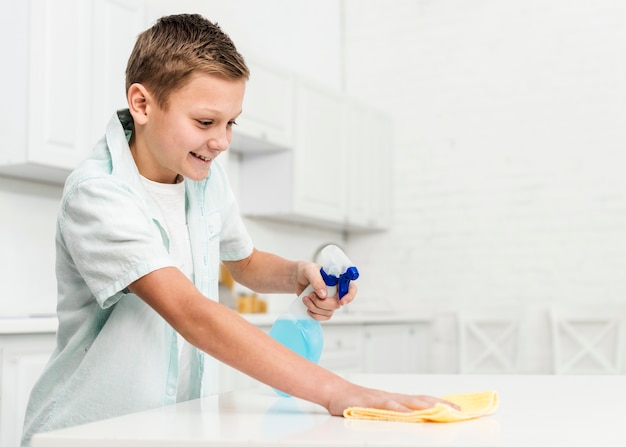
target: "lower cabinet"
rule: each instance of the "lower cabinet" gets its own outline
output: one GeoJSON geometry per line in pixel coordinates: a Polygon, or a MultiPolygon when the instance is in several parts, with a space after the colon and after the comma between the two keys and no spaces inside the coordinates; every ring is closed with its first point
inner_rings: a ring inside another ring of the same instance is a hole
{"type": "Polygon", "coordinates": [[[0,447],[17,447],[20,443],[25,412],[31,389],[45,366],[55,346],[55,333],[46,333],[44,334],[0,334],[0,447]]]}
{"type": "Polygon", "coordinates": [[[324,348],[319,363],[323,367],[336,373],[342,375],[362,372],[363,368],[362,358],[364,349],[363,336],[363,328],[361,324],[340,325],[329,325],[324,325],[324,348]]]}
{"type": "MultiPolygon", "coordinates": [[[[357,322],[344,324],[331,322],[323,324],[324,336],[324,348],[319,365],[344,377],[354,373],[429,373],[430,322],[419,322],[369,323],[357,322]]],[[[220,365],[220,391],[224,392],[239,388],[253,386],[259,382],[226,365],[220,365]]],[[[268,332],[272,326],[259,326],[263,331],[268,332]]]]}
{"type": "Polygon", "coordinates": [[[427,373],[428,369],[430,326],[429,322],[406,322],[378,323],[366,322],[349,324],[328,324],[324,326],[325,341],[323,353],[320,360],[320,365],[338,374],[363,373],[427,373]]]}
{"type": "Polygon", "coordinates": [[[392,324],[365,324],[363,330],[364,337],[363,372],[368,373],[428,373],[429,339],[430,333],[428,324],[422,323],[394,323],[392,324]]]}

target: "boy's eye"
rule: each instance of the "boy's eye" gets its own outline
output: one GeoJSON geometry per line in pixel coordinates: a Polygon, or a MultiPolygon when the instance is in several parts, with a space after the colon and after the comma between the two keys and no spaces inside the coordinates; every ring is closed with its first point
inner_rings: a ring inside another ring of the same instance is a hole
{"type": "MultiPolygon", "coordinates": [[[[207,127],[213,124],[213,121],[211,120],[197,120],[197,121],[200,126],[207,127]]],[[[237,125],[236,121],[232,120],[230,121],[228,121],[227,124],[228,127],[232,127],[233,125],[237,125]]]]}

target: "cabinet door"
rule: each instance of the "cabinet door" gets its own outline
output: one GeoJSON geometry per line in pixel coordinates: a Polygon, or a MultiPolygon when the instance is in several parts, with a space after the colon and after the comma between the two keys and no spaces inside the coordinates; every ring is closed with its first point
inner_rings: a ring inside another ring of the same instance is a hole
{"type": "Polygon", "coordinates": [[[3,145],[0,157],[0,168],[3,173],[39,180],[62,182],[69,171],[86,153],[89,118],[89,81],[91,74],[89,70],[90,50],[89,24],[91,3],[80,0],[29,0],[28,7],[16,10],[15,22],[27,25],[13,36],[4,37],[13,41],[28,56],[19,58],[11,68],[16,73],[11,75],[26,80],[13,85],[17,89],[9,95],[17,106],[18,114],[22,104],[26,104],[22,115],[16,118],[23,123],[17,129],[9,128],[10,137],[2,137],[3,145]],[[10,144],[4,147],[5,140],[10,144]],[[24,28],[29,32],[24,35],[24,28]]]}
{"type": "Polygon", "coordinates": [[[343,96],[338,93],[298,78],[295,89],[295,131],[292,149],[259,154],[247,152],[242,155],[240,165],[240,204],[243,215],[261,217],[284,221],[312,224],[330,228],[344,229],[346,220],[345,193],[350,170],[344,163],[346,158],[344,124],[343,120],[345,108],[343,96]]]}
{"type": "Polygon", "coordinates": [[[136,36],[148,24],[143,0],[130,0],[123,2],[111,0],[30,0],[27,6],[13,7],[15,21],[21,29],[12,31],[17,36],[16,45],[25,56],[18,57],[7,83],[15,86],[9,97],[11,103],[15,104],[14,116],[8,122],[16,121],[18,125],[9,129],[8,135],[1,135],[0,172],[21,177],[48,182],[63,183],[66,177],[91,151],[97,140],[101,138],[108,120],[115,110],[126,105],[124,79],[125,65],[136,36]],[[22,38],[24,28],[30,31],[22,38]]]}
{"type": "Polygon", "coordinates": [[[92,38],[92,53],[94,57],[90,60],[91,74],[91,89],[92,95],[91,102],[86,105],[91,113],[89,140],[86,151],[90,153],[93,146],[104,134],[105,128],[114,112],[119,109],[128,107],[126,98],[125,79],[125,71],[128,60],[138,34],[149,26],[156,13],[146,6],[144,0],[93,0],[92,23],[90,34],[92,38]]]}
{"type": "Polygon", "coordinates": [[[26,102],[28,91],[28,55],[29,35],[23,31],[29,29],[29,3],[25,1],[2,1],[0,5],[0,52],[3,62],[3,68],[0,78],[3,84],[2,97],[0,104],[0,122],[2,127],[0,134],[0,173],[10,173],[10,169],[20,169],[16,166],[22,163],[24,159],[27,129],[26,122],[27,106],[26,102]]]}
{"type": "Polygon", "coordinates": [[[428,347],[427,336],[428,332],[426,328],[414,323],[404,324],[384,324],[366,325],[364,331],[365,342],[364,347],[364,367],[366,373],[416,373],[425,372],[427,368],[428,347]]]}
{"type": "MultiPolygon", "coordinates": [[[[250,140],[233,140],[233,149],[241,153],[239,184],[241,210],[244,215],[262,217],[285,221],[311,224],[339,230],[381,230],[389,227],[391,207],[392,132],[391,118],[386,114],[347,97],[341,93],[302,78],[296,78],[294,90],[295,111],[293,145],[292,150],[274,151],[259,149],[255,151],[254,140],[265,137],[255,137],[250,140]],[[248,144],[248,149],[240,149],[248,144]]],[[[256,124],[245,122],[246,127],[272,130],[272,126],[255,117],[256,124]]],[[[277,81],[274,91],[281,92],[277,81]]],[[[245,117],[245,112],[242,116],[242,130],[245,117]]]]}
{"type": "Polygon", "coordinates": [[[362,326],[357,324],[349,325],[343,325],[323,324],[324,336],[324,346],[319,365],[339,374],[358,373],[363,372],[362,357],[363,359],[363,343],[362,326]]]}
{"type": "Polygon", "coordinates": [[[25,412],[31,390],[46,364],[55,345],[55,334],[34,334],[32,335],[12,335],[0,336],[0,363],[1,367],[0,406],[0,447],[11,447],[18,446],[20,442],[25,412]]]}
{"type": "Polygon", "coordinates": [[[250,154],[270,152],[278,150],[287,150],[293,148],[293,121],[294,81],[291,73],[253,62],[247,61],[250,72],[250,78],[247,83],[243,106],[243,112],[237,120],[238,125],[233,129],[233,139],[231,143],[231,149],[236,152],[250,154]]]}
{"type": "Polygon", "coordinates": [[[86,107],[90,99],[90,33],[91,3],[80,0],[31,0],[31,32],[28,116],[28,130],[27,161],[49,167],[51,170],[59,169],[60,181],[91,149],[88,137],[90,118],[90,110],[86,107]]]}
{"type": "Polygon", "coordinates": [[[296,126],[294,154],[293,193],[294,206],[296,213],[314,218],[323,218],[331,222],[346,222],[345,192],[348,177],[351,173],[351,167],[346,164],[346,159],[344,119],[345,107],[344,96],[334,91],[300,79],[296,91],[296,126]]]}
{"type": "Polygon", "coordinates": [[[369,106],[350,99],[347,108],[346,120],[347,150],[348,164],[350,168],[350,175],[347,187],[347,195],[346,202],[348,223],[349,227],[356,229],[386,229],[390,223],[391,204],[392,134],[391,117],[369,106]]]}

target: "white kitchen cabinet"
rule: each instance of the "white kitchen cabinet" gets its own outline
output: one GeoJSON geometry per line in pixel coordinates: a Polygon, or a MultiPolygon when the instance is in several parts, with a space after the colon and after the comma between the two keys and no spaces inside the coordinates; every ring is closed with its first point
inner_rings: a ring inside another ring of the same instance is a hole
{"type": "MultiPolygon", "coordinates": [[[[363,339],[362,324],[322,324],[324,336],[324,346],[319,365],[338,374],[358,373],[363,372],[363,339]]],[[[258,381],[226,365],[220,364],[220,391],[222,392],[254,386],[258,381]]],[[[256,325],[265,332],[269,333],[272,324],[256,325]]]]}
{"type": "Polygon", "coordinates": [[[128,60],[138,35],[152,24],[161,14],[148,0],[92,0],[93,6],[89,34],[92,39],[92,51],[93,57],[90,62],[92,75],[90,88],[92,92],[92,102],[88,105],[91,115],[90,139],[85,152],[90,153],[93,146],[104,134],[105,128],[114,112],[119,109],[128,107],[126,98],[125,79],[125,72],[128,60]]]}
{"type": "Polygon", "coordinates": [[[257,154],[289,149],[293,147],[294,82],[294,75],[290,72],[273,67],[255,61],[245,60],[250,70],[250,78],[247,82],[242,112],[233,131],[233,137],[230,148],[233,152],[249,154],[257,154]]]}
{"type": "Polygon", "coordinates": [[[294,214],[304,216],[306,220],[320,218],[343,224],[346,215],[345,198],[347,179],[349,168],[346,164],[346,144],[344,96],[338,92],[301,79],[298,83],[296,103],[296,130],[293,166],[293,200],[292,205],[294,214]]]}
{"type": "Polygon", "coordinates": [[[345,190],[344,161],[346,156],[343,124],[345,108],[342,95],[299,78],[295,87],[294,142],[290,150],[259,155],[244,155],[240,162],[240,204],[243,215],[305,223],[310,223],[338,227],[342,227],[345,221],[345,190]]]}
{"type": "MultiPolygon", "coordinates": [[[[358,323],[352,324],[332,324],[322,324],[324,336],[324,346],[319,365],[338,374],[363,373],[363,347],[364,343],[362,325],[358,323]]],[[[220,364],[220,391],[222,392],[254,386],[258,381],[226,365],[220,364]]],[[[271,328],[271,324],[255,325],[268,334],[271,328]]]]}
{"type": "Polygon", "coordinates": [[[346,215],[348,227],[356,229],[362,228],[383,230],[389,226],[391,219],[391,197],[392,141],[393,133],[391,117],[379,110],[351,98],[347,102],[348,110],[346,114],[347,148],[347,169],[349,169],[347,188],[348,195],[346,201],[347,211],[346,215]]]}
{"type": "MultiPolygon", "coordinates": [[[[429,373],[430,336],[431,325],[429,317],[419,320],[409,320],[393,317],[391,322],[388,318],[369,317],[365,319],[358,317],[338,316],[322,324],[324,335],[324,346],[319,365],[340,375],[347,375],[361,373],[429,373]]],[[[221,364],[220,391],[227,391],[255,385],[256,381],[234,369],[221,364]]],[[[268,315],[256,317],[263,318],[263,323],[251,317],[251,322],[268,334],[274,319],[268,315]]]]}
{"type": "Polygon", "coordinates": [[[365,324],[364,329],[364,351],[363,362],[364,372],[371,373],[421,373],[428,372],[429,338],[429,326],[424,323],[396,323],[386,324],[365,324]]]}
{"type": "Polygon", "coordinates": [[[31,0],[27,2],[3,2],[2,48],[18,57],[11,59],[11,70],[5,71],[8,98],[4,100],[2,119],[10,124],[0,135],[0,173],[46,182],[62,183],[70,171],[91,152],[93,146],[102,135],[109,118],[116,108],[125,106],[124,83],[124,68],[136,35],[146,24],[146,16],[142,0],[128,1],[123,3],[112,0],[97,0],[90,2],[79,0],[31,0]]]}
{"type": "Polygon", "coordinates": [[[295,102],[293,148],[285,151],[261,154],[244,154],[241,158],[239,184],[241,211],[245,216],[309,224],[340,230],[379,230],[387,227],[389,220],[391,177],[391,119],[386,115],[339,92],[299,77],[295,80],[295,102]]]}
{"type": "Polygon", "coordinates": [[[343,325],[329,324],[323,324],[324,336],[324,348],[319,363],[323,367],[332,371],[338,374],[346,374],[363,372],[363,363],[362,363],[364,343],[362,325],[358,324],[347,324],[343,325]]]}
{"type": "Polygon", "coordinates": [[[18,447],[20,442],[25,412],[31,389],[45,366],[55,346],[55,334],[51,333],[27,334],[0,334],[0,447],[18,447]]]}
{"type": "Polygon", "coordinates": [[[10,121],[20,122],[17,127],[10,126],[0,135],[1,147],[0,172],[40,180],[60,182],[84,154],[88,139],[89,110],[84,107],[89,101],[89,89],[88,80],[91,74],[89,68],[90,49],[88,35],[90,3],[79,0],[31,0],[27,2],[4,2],[2,8],[18,8],[10,18],[16,22],[2,32],[7,34],[1,39],[16,46],[25,57],[19,59],[20,65],[11,62],[11,88],[6,89],[11,99],[4,105],[26,104],[21,114],[10,121]],[[22,29],[10,29],[18,26],[22,29]]]}

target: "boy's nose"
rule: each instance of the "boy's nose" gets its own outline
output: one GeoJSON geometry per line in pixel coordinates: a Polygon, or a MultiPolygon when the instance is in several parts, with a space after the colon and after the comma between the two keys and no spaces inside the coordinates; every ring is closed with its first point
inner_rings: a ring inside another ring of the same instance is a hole
{"type": "Polygon", "coordinates": [[[230,139],[227,133],[223,132],[224,133],[219,133],[214,135],[207,141],[207,145],[209,149],[214,150],[224,151],[228,149],[230,144],[230,139]]]}

